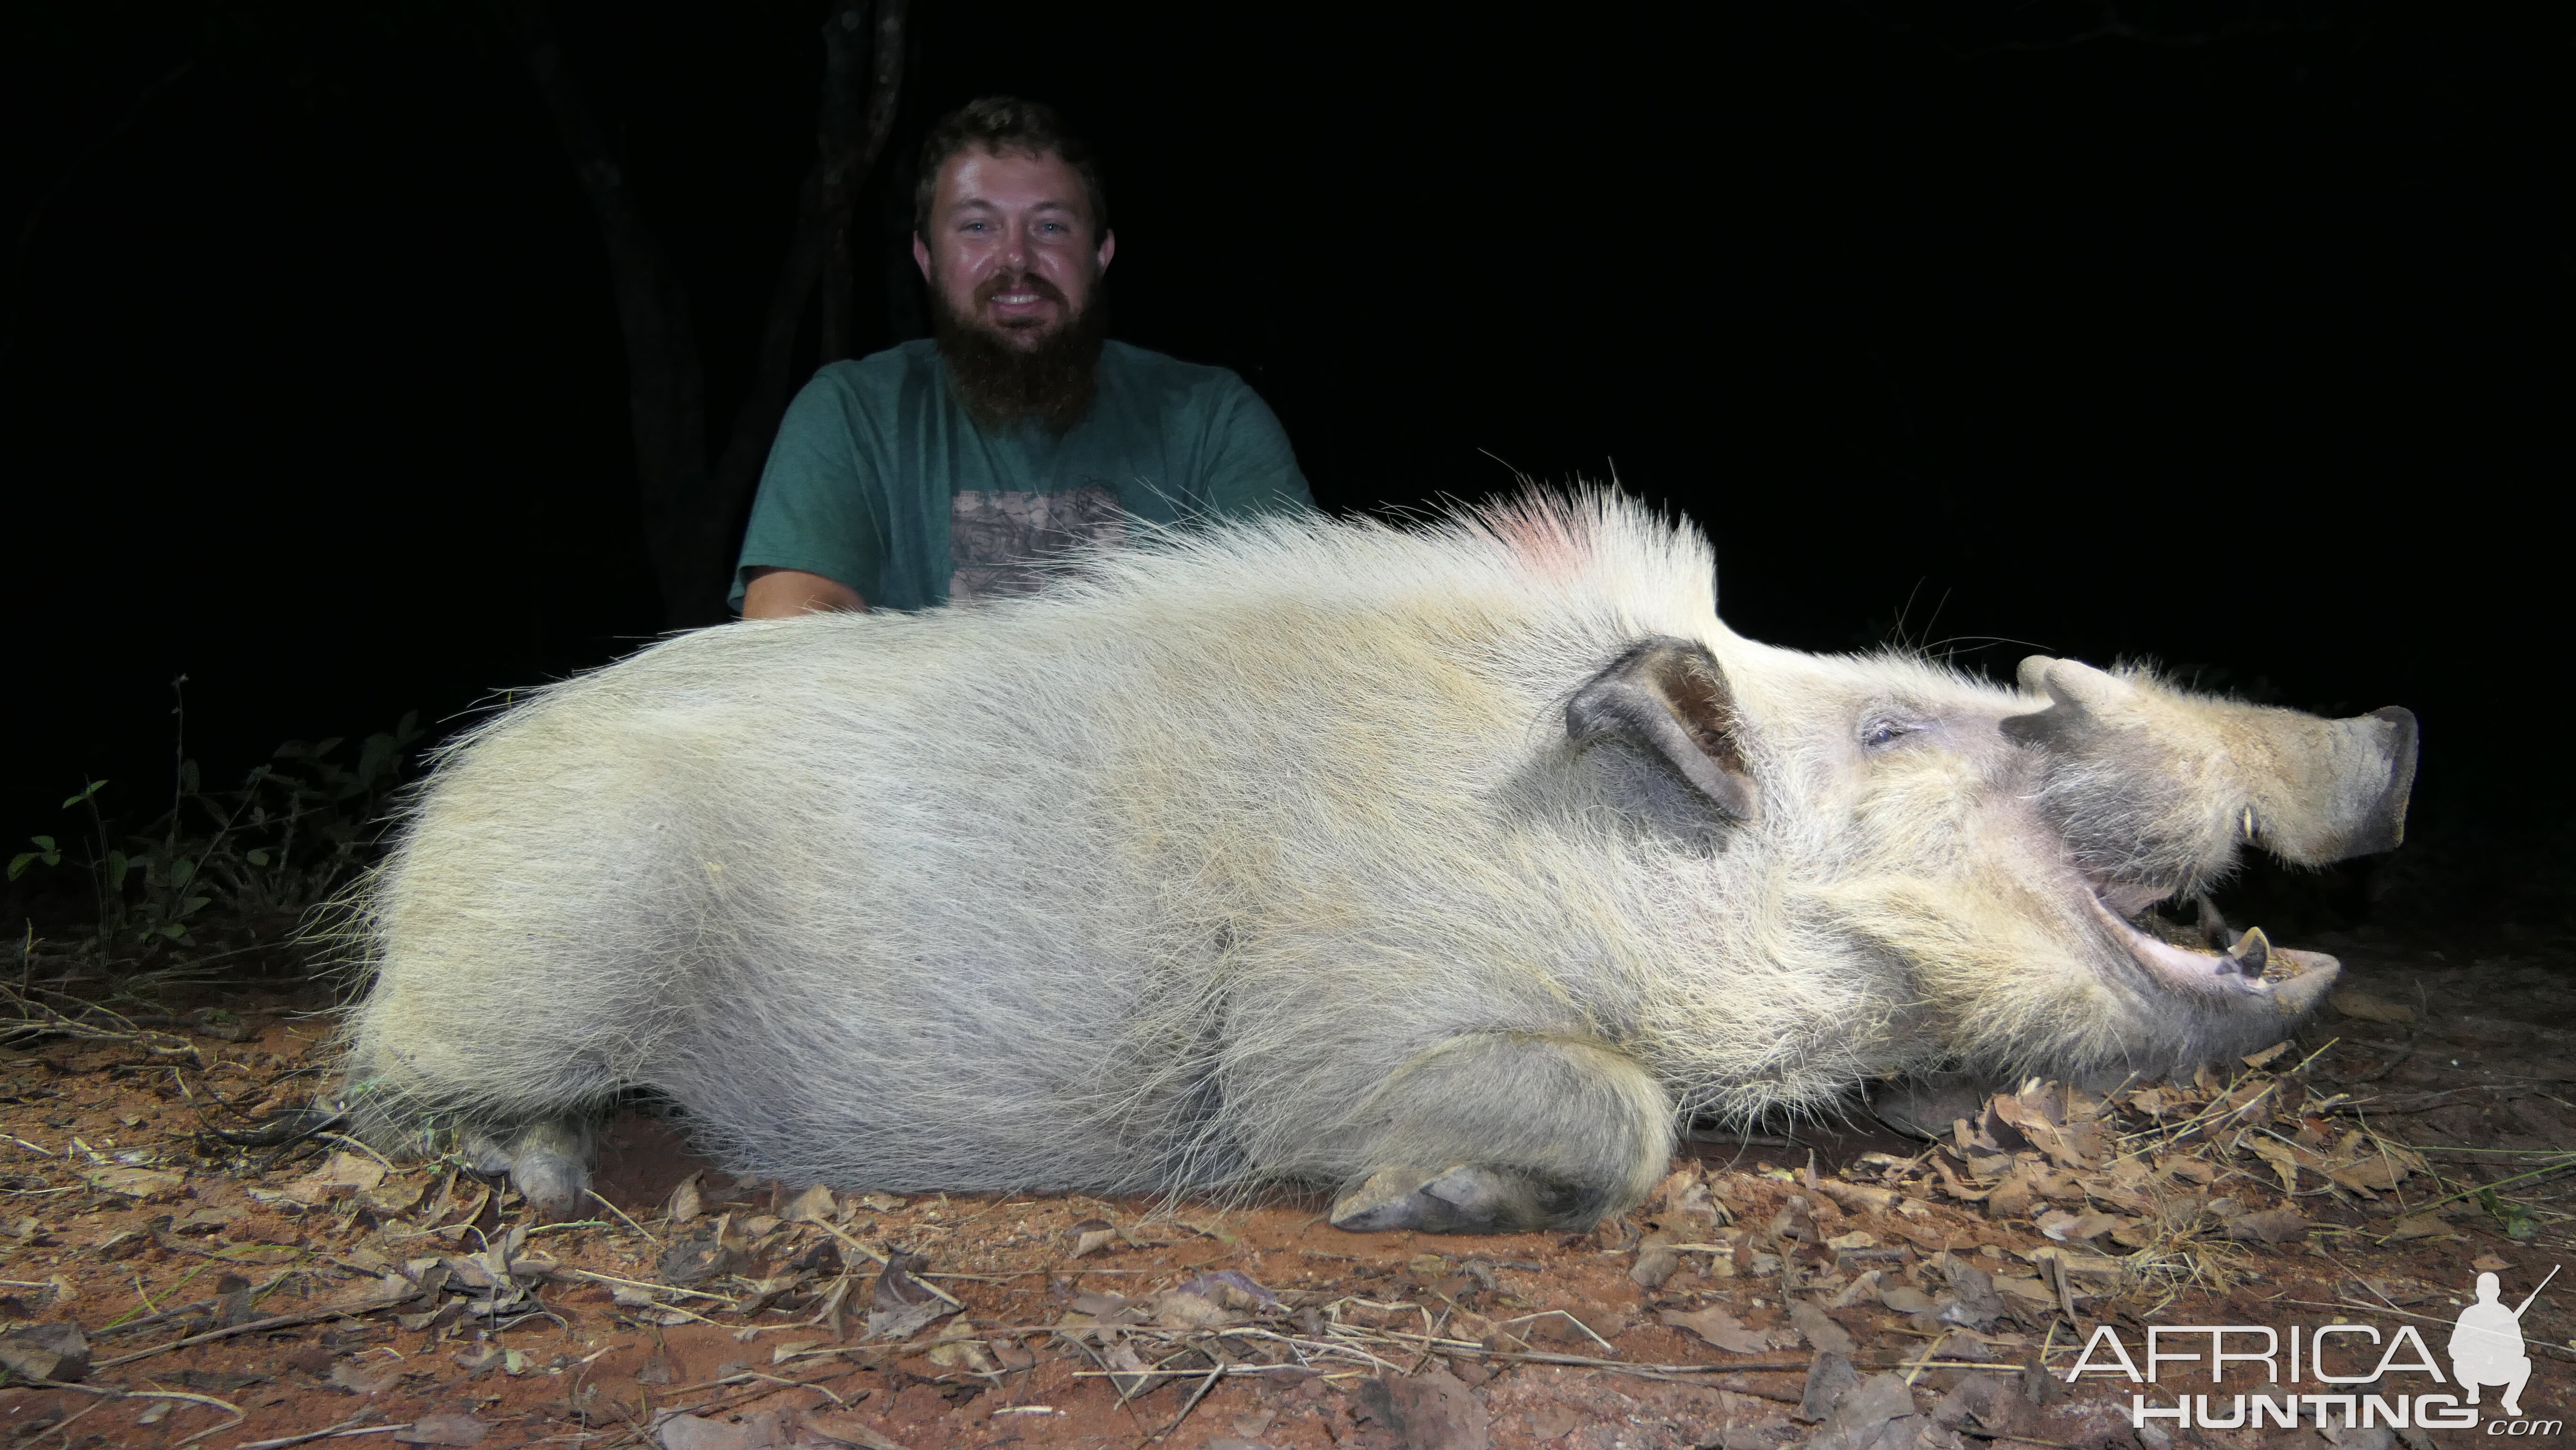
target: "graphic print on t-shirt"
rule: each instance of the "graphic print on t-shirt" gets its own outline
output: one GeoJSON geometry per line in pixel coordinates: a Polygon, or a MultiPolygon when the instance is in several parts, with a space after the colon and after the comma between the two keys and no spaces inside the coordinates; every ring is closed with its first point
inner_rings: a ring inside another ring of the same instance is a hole
{"type": "Polygon", "coordinates": [[[1125,542],[1125,518],[1118,493],[1108,484],[1092,483],[1049,492],[960,490],[954,494],[950,522],[951,575],[948,593],[951,602],[1031,593],[1050,576],[1050,568],[1067,553],[1090,546],[1114,548],[1125,542]]]}

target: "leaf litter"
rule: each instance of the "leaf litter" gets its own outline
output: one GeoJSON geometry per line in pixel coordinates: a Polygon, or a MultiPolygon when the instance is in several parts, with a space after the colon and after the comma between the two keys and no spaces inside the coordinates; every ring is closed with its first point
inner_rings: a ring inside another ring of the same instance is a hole
{"type": "MultiPolygon", "coordinates": [[[[714,1447],[1151,1443],[1292,1447],[1534,1446],[1613,1422],[1634,1446],[1849,1444],[2089,1443],[2102,1395],[2051,1380],[2097,1322],[2280,1322],[2317,1311],[2377,1324],[2442,1320],[2474,1272],[2540,1270],[2569,1245],[2559,1041],[2536,1027],[2468,1070],[2437,1049],[2393,1057],[2385,1031],[2504,1033],[2490,1022],[2386,1013],[2393,990],[2245,1063],[2099,1093],[2041,1081],[1988,1095],[1935,1143],[1809,1131],[1788,1151],[1698,1140],[1641,1208],[1590,1233],[1459,1238],[1339,1235],[1299,1198],[1232,1207],[1064,1196],[922,1195],[737,1181],[696,1161],[661,1123],[630,1114],[610,1130],[596,1221],[533,1224],[512,1192],[453,1163],[389,1165],[325,1129],[288,1144],[228,1144],[210,1130],[244,1126],[206,1103],[255,1103],[271,1119],[297,1113],[329,1064],[321,1030],[272,1004],[237,1003],[238,1036],[28,1032],[5,1058],[10,1207],[0,1211],[0,1357],[13,1424],[64,1429],[62,1444],[276,1446],[321,1434],[358,1443],[714,1447]]],[[[2545,1296],[2527,1321],[2562,1361],[2576,1325],[2545,1296]]]]}

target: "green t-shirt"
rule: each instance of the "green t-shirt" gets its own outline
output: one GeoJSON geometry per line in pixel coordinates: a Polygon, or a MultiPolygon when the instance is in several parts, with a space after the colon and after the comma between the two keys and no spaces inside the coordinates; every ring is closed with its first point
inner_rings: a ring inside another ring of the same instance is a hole
{"type": "Polygon", "coordinates": [[[950,394],[935,343],[921,340],[821,369],[789,408],[764,470],[730,597],[738,611],[752,568],[777,567],[810,572],[850,586],[873,608],[920,609],[959,599],[1023,592],[1039,583],[1047,560],[1072,546],[1120,543],[1129,518],[1159,523],[1311,507],[1311,495],[1276,416],[1237,375],[1115,342],[1104,344],[1094,406],[1085,420],[1061,436],[1029,423],[997,435],[977,427],[950,394]]]}

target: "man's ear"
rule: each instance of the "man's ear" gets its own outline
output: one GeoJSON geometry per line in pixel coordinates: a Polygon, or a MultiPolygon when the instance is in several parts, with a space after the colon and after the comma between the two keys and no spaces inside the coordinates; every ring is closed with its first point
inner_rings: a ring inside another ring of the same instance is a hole
{"type": "Polygon", "coordinates": [[[1717,660],[1704,646],[1677,638],[1655,637],[1639,643],[1585,683],[1566,706],[1568,738],[1580,747],[1613,735],[1660,756],[1730,818],[1749,823],[1759,815],[1756,787],[1746,768],[1731,691],[1717,660]]]}
{"type": "Polygon", "coordinates": [[[912,237],[912,252],[918,268],[926,283],[935,283],[932,277],[931,253],[917,230],[912,237]]]}
{"type": "Polygon", "coordinates": [[[1115,231],[1104,231],[1097,252],[1097,271],[1104,274],[1115,254],[1115,231]]]}

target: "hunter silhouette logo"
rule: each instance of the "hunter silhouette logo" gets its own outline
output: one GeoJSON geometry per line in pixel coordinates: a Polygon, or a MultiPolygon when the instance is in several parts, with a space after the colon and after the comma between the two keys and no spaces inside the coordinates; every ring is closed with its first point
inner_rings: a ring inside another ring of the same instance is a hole
{"type": "Polygon", "coordinates": [[[2554,1265],[2547,1279],[2518,1305],[2509,1309],[2499,1301],[2500,1280],[2494,1272],[2481,1272],[2476,1282],[2476,1300],[2458,1316],[2447,1350],[2468,1404],[2477,1405],[2481,1385],[2505,1385],[2500,1407],[2508,1417],[2522,1418],[2519,1395],[2530,1377],[2533,1365],[2525,1350],[2519,1319],[2559,1271],[2554,1265]]]}
{"type": "Polygon", "coordinates": [[[2526,1419],[2519,1397],[2534,1369],[2521,1332],[2521,1318],[2560,1272],[2556,1266],[2517,1306],[2501,1302],[2498,1274],[2480,1273],[2472,1302],[2458,1315],[2447,1345],[2449,1376],[2415,1324],[2398,1325],[2391,1333],[2363,1322],[2275,1325],[2147,1325],[2142,1368],[2114,1324],[2099,1323],[2064,1380],[2073,1385],[2089,1374],[2120,1375],[2141,1388],[2130,1396],[2133,1428],[2168,1419],[2177,1428],[2298,1428],[2310,1414],[2319,1432],[2376,1428],[2468,1429],[2479,1427],[2481,1387],[2501,1387],[2498,1418],[2485,1423],[2487,1435],[2551,1439],[2563,1435],[2562,1421],[2526,1419]],[[2152,1389],[2173,1365],[2205,1366],[2213,1394],[2175,1392],[2171,1405],[2156,1403],[2152,1389]]]}

